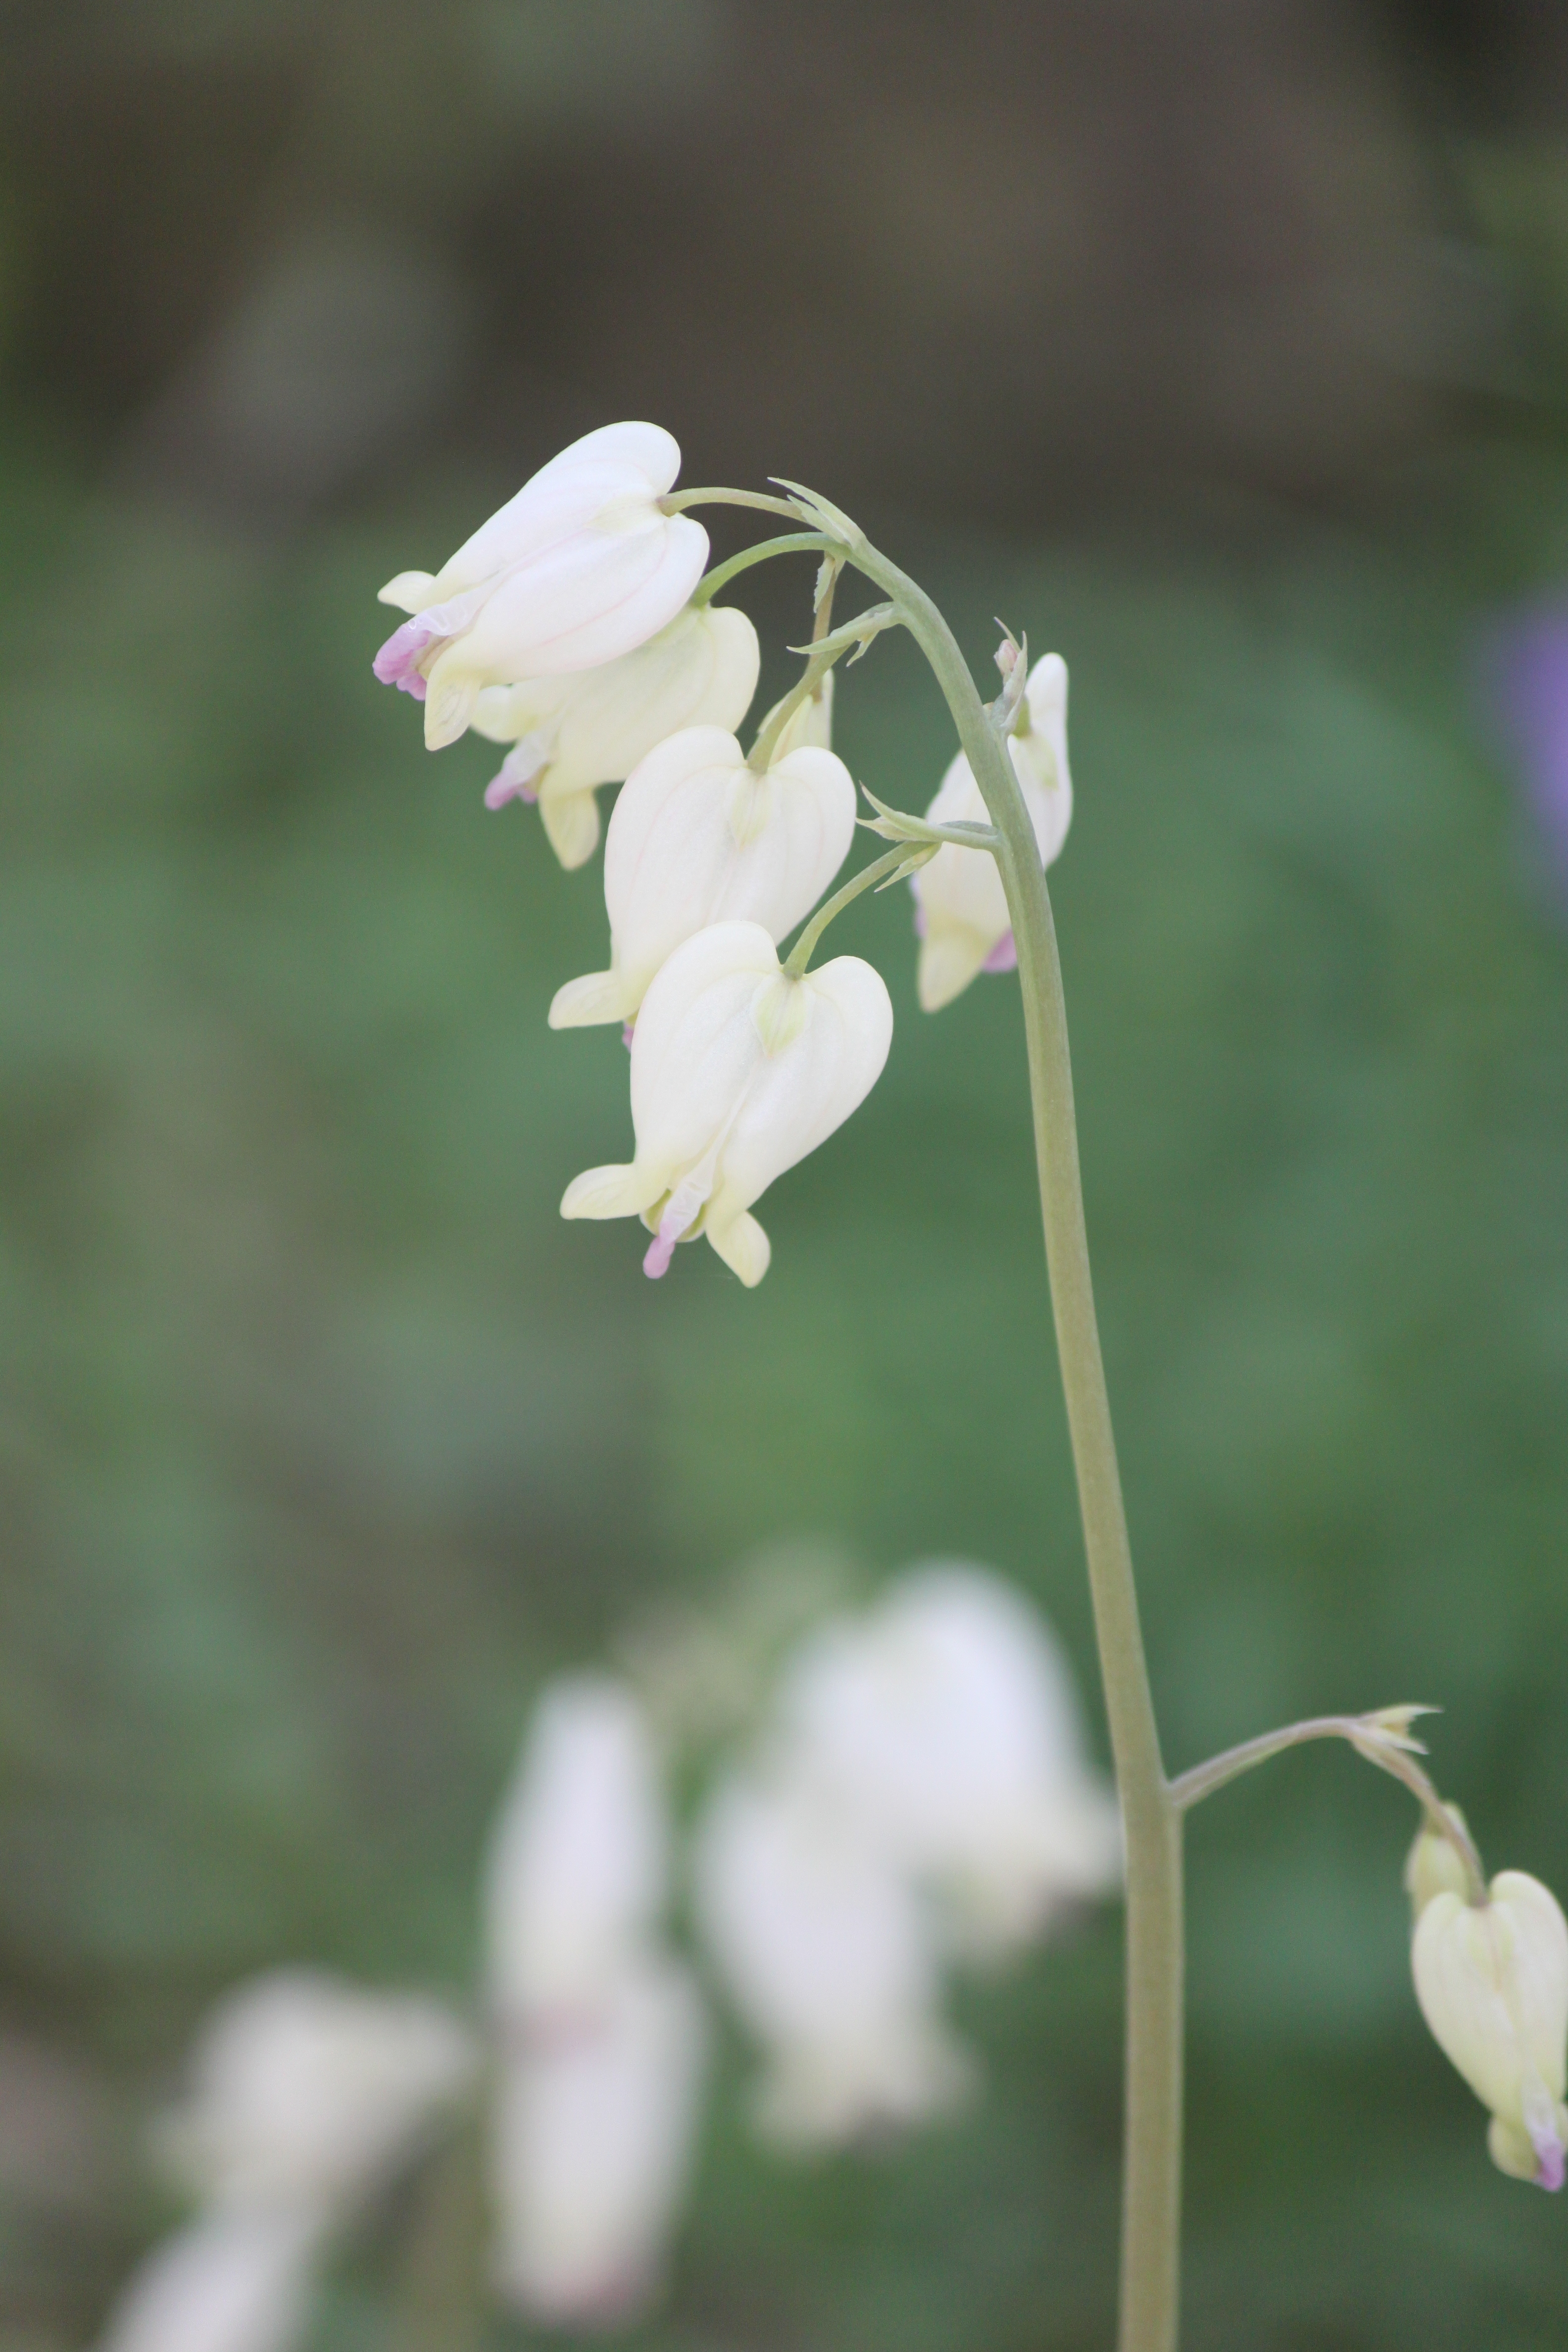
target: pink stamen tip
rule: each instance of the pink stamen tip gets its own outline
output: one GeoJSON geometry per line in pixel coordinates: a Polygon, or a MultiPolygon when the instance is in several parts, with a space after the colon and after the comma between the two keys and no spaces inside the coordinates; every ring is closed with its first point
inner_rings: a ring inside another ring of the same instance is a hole
{"type": "Polygon", "coordinates": [[[416,614],[398,627],[381,646],[373,661],[373,673],[380,682],[400,686],[424,699],[424,682],[421,677],[418,689],[405,683],[416,671],[419,658],[440,634],[425,614],[416,614]]]}
{"type": "Polygon", "coordinates": [[[1562,2191],[1568,2175],[1563,2147],[1552,2140],[1537,2147],[1538,2162],[1537,2182],[1542,2189],[1552,2192],[1562,2191]]]}
{"type": "Polygon", "coordinates": [[[1001,938],[984,961],[982,969],[988,973],[1004,973],[1016,969],[1017,960],[1014,933],[1009,929],[1001,938]]]}
{"type": "Polygon", "coordinates": [[[649,1279],[658,1280],[667,1273],[671,1264],[678,1238],[674,1234],[666,1234],[662,1227],[649,1245],[643,1261],[643,1271],[649,1279]]]}
{"type": "Polygon", "coordinates": [[[629,1054],[632,1048],[635,1033],[635,1025],[631,1021],[623,1023],[622,1038],[623,1045],[629,1054]]]}
{"type": "Polygon", "coordinates": [[[926,910],[923,904],[917,898],[915,902],[913,922],[915,936],[922,940],[926,938],[929,927],[926,910]]]}
{"type": "Polygon", "coordinates": [[[485,789],[484,803],[490,811],[498,811],[512,800],[519,800],[529,804],[536,803],[538,796],[537,792],[530,783],[519,781],[504,765],[485,789]]]}

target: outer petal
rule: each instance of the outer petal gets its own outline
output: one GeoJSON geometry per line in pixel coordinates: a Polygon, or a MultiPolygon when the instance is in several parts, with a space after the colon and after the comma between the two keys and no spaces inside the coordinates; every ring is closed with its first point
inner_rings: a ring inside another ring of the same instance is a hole
{"type": "Polygon", "coordinates": [[[809,971],[798,984],[810,1004],[809,1018],[793,1042],[762,1064],[753,1085],[737,1111],[720,1161],[719,1179],[709,1214],[710,1225],[724,1223],[738,1209],[749,1207],[774,1179],[824,1142],[865,1098],[884,1066],[891,1041],[893,1012],[885,984],[874,968],[858,958],[842,957],[809,971]]]}
{"type": "MultiPolygon", "coordinates": [[[[1005,895],[994,860],[986,851],[973,851],[948,843],[911,878],[922,934],[919,972],[919,997],[923,1009],[934,1012],[960,993],[980,971],[1011,926],[1005,895]]],[[[952,762],[927,813],[931,822],[942,824],[987,819],[984,803],[965,756],[960,752],[952,762]]]]}
{"type": "Polygon", "coordinates": [[[485,1877],[486,1940],[491,2006],[502,2019],[552,2010],[579,2014],[601,2002],[653,1932],[666,1891],[668,1832],[658,1767],[643,1711],[629,1689],[607,1675],[562,1677],[548,1687],[534,1715],[511,1785],[490,1838],[485,1877]]]}
{"type": "Polygon", "coordinates": [[[1493,1878],[1489,1891],[1493,1904],[1508,1916],[1514,1937],[1512,1994],[1514,2009],[1527,2056],[1555,2099],[1564,2098],[1568,2056],[1568,1924],[1554,1896],[1542,1883],[1523,1873],[1505,1872],[1493,1878]]]}
{"type": "Polygon", "coordinates": [[[612,502],[627,499],[643,501],[652,514],[655,501],[673,485],[680,462],[679,445],[666,430],[647,423],[623,423],[596,429],[556,455],[456,551],[437,576],[438,593],[443,597],[496,574],[585,529],[612,502]]]}
{"type": "Polygon", "coordinates": [[[656,515],[652,528],[628,530],[584,528],[501,574],[463,640],[466,663],[482,684],[578,671],[607,663],[641,645],[674,618],[700,580],[709,553],[707,533],[689,518],[656,515]]]}
{"type": "Polygon", "coordinates": [[[495,2283],[505,2299],[524,2315],[559,2326],[609,2326],[632,2318],[657,2291],[689,2172],[708,2037],[703,2004],[688,1970],[647,1958],[619,1979],[595,2016],[529,2034],[500,2079],[491,2166],[492,2200],[499,2226],[495,2283]]]}
{"type": "Polygon", "coordinates": [[[749,1012],[760,981],[777,974],[779,957],[771,937],[759,924],[736,921],[708,927],[684,942],[662,967],[641,1008],[632,1043],[630,1091],[638,1165],[658,1173],[662,1192],[675,1171],[697,1163],[730,1127],[742,1097],[766,1057],[749,1012]]]}
{"type": "MultiPolygon", "coordinates": [[[[801,748],[832,749],[832,715],[836,672],[828,671],[821,681],[818,692],[801,705],[785,725],[774,751],[775,760],[801,748]]],[[[763,719],[758,732],[764,731],[772,714],[771,710],[763,719]]]]}

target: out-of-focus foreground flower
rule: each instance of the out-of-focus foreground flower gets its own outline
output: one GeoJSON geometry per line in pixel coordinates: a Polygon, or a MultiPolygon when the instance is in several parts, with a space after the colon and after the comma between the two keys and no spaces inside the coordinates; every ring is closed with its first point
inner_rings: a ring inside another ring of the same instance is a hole
{"type": "Polygon", "coordinates": [[[679,446],[668,433],[652,424],[629,422],[599,428],[561,452],[460,547],[437,573],[402,572],[380,591],[381,599],[410,614],[375,656],[374,675],[426,702],[426,745],[437,750],[457,740],[468,728],[482,688],[591,669],[622,657],[662,630],[689,601],[707,562],[708,533],[689,517],[666,515],[658,502],[679,471],[679,446]]]}
{"type": "Polygon", "coordinates": [[[426,1999],[366,1993],[320,1972],[292,1969],[260,1979],[222,2003],[197,2042],[188,2098],[163,2125],[159,2141],[167,2168],[197,2204],[197,2218],[145,2264],[111,2321],[102,2352],[280,2352],[294,2341],[305,2313],[314,2263],[327,2239],[410,2156],[440,2111],[469,2081],[475,2061],[472,2041],[448,2012],[426,1999]]]}

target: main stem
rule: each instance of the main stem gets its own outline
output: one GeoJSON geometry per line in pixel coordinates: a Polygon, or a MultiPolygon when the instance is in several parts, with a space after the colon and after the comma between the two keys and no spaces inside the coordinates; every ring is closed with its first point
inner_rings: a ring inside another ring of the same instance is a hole
{"type": "Polygon", "coordinates": [[[1082,1199],[1064,994],[1052,910],[1039,853],[1005,740],[988,719],[967,666],[944,618],[919,585],[863,541],[846,548],[850,560],[894,600],[942,685],[1002,847],[997,853],[1014,929],[1024,1004],[1040,1195],[1058,1354],[1077,1475],[1103,1684],[1125,1831],[1127,1912],[1124,2162],[1119,2352],[1175,2352],[1178,2326],[1182,2132],[1184,1955],[1182,1818],[1163,1772],[1144,1652],[1094,1303],[1082,1199]]]}

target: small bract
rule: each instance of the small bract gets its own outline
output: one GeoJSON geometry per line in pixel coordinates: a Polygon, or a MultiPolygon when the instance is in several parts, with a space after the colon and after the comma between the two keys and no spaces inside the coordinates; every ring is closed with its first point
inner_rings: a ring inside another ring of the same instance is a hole
{"type": "Polygon", "coordinates": [[[754,694],[760,660],[756,631],[739,608],[689,605],[646,645],[595,670],[483,689],[471,719],[476,731],[513,747],[484,796],[492,810],[515,798],[537,802],[544,828],[562,866],[571,870],[588,860],[600,837],[596,787],[624,781],[654,747],[680,730],[704,724],[730,730],[740,725],[754,694]]]}
{"type": "Polygon", "coordinates": [[[643,1262],[650,1277],[666,1273],[677,1243],[704,1232],[716,1251],[750,1287],[762,1280],[771,1255],[766,1234],[748,1211],[770,1182],[828,1138],[868,1092],[885,1064],[891,1039],[892,1007],[879,973],[859,959],[843,956],[796,979],[783,971],[771,933],[756,922],[727,921],[698,932],[671,954],[644,998],[631,1047],[631,1104],[637,1147],[633,1162],[586,1171],[570,1184],[561,1205],[566,1218],[640,1215],[656,1237],[643,1262]]]}
{"type": "MultiPolygon", "coordinates": [[[[1004,887],[993,855],[948,843],[911,878],[921,944],[917,989],[922,1009],[934,1013],[961,993],[981,971],[1013,970],[1016,955],[1004,887]]],[[[1064,845],[1072,814],[1072,791],[1067,748],[1067,668],[1059,655],[1047,655],[1031,669],[1008,744],[1044,866],[1049,867],[1064,845]]],[[[989,821],[984,800],[967,758],[962,751],[952,761],[926,816],[937,824],[989,821]]]]}
{"type": "Polygon", "coordinates": [[[684,515],[667,516],[658,502],[679,471],[679,448],[671,436],[651,423],[629,422],[601,428],[579,440],[543,467],[435,573],[405,572],[387,583],[379,598],[411,614],[374,656],[374,675],[426,702],[426,743],[433,751],[455,740],[467,730],[482,688],[595,668],[639,647],[674,618],[691,595],[706,562],[709,538],[701,526],[684,515]]]}
{"type": "Polygon", "coordinates": [[[1492,2116],[1488,2145],[1494,2162],[1505,2172],[1552,2190],[1563,2189],[1568,2155],[1568,2108],[1563,2105],[1568,2069],[1568,1923],[1551,1891],[1527,1874],[1505,1871],[1491,1880],[1486,1903],[1470,1904],[1451,1891],[1437,1892],[1424,1905],[1415,1929],[1412,1959],[1416,1992],[1425,2018],[1442,2049],[1492,2116]]]}
{"type": "Polygon", "coordinates": [[[855,832],[855,788],[847,768],[831,751],[806,743],[786,751],[760,774],[750,766],[735,735],[716,727],[695,727],[672,736],[651,751],[629,776],[610,819],[605,848],[605,891],[611,929],[611,968],[565,983],[552,1003],[549,1018],[554,1028],[635,1020],[653,977],[679,946],[706,927],[737,919],[760,924],[776,943],[810,910],[844,860],[855,832]]]}

